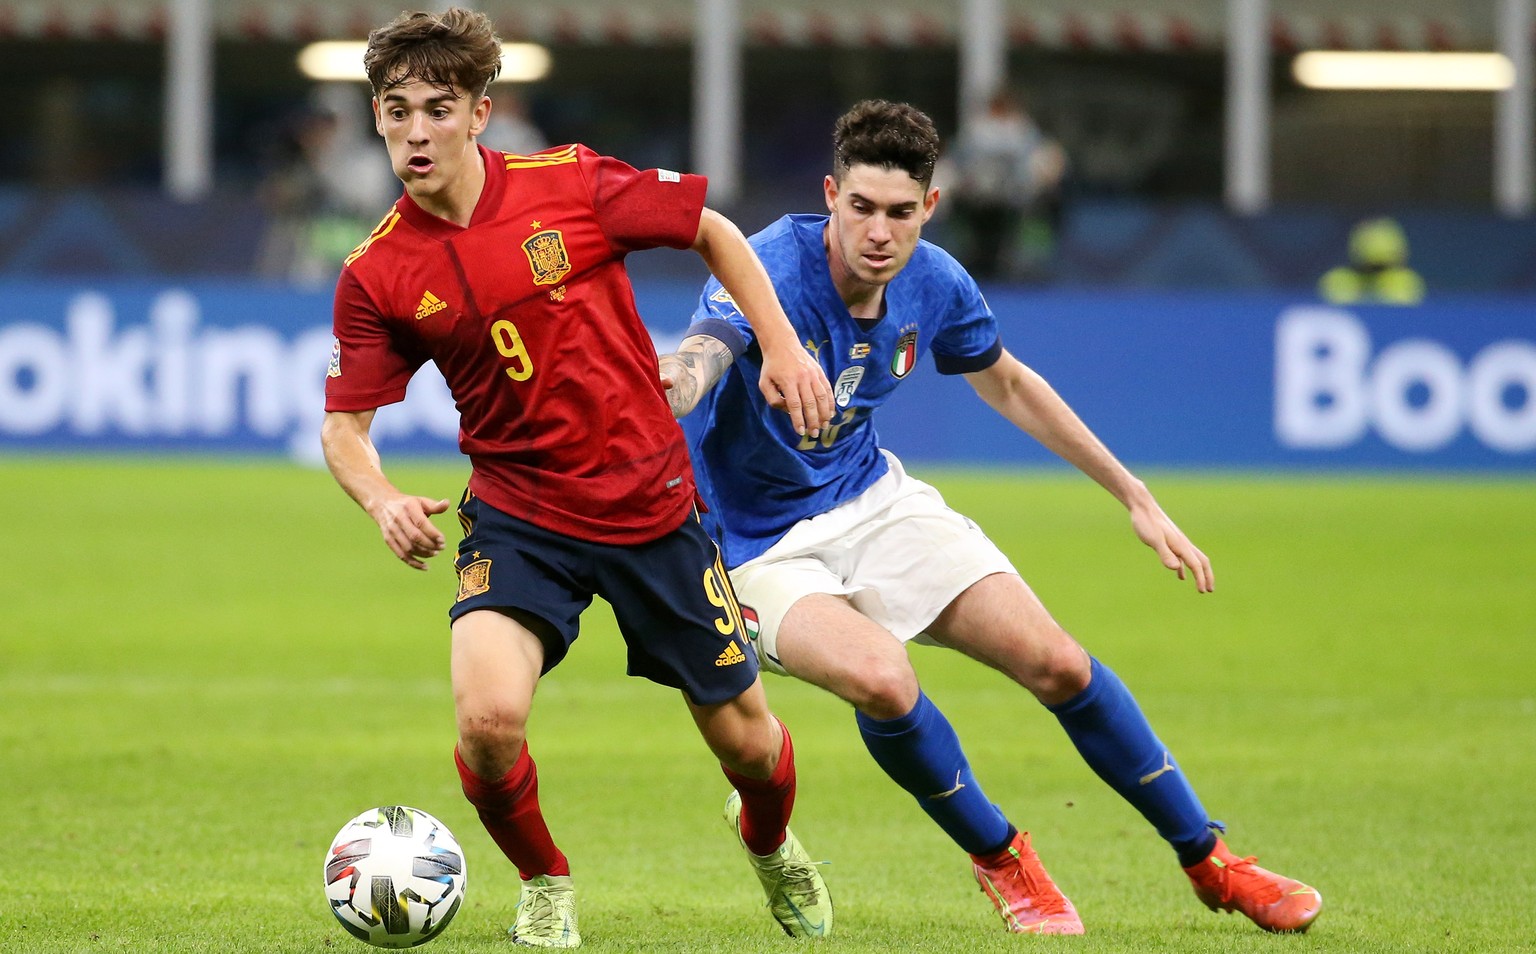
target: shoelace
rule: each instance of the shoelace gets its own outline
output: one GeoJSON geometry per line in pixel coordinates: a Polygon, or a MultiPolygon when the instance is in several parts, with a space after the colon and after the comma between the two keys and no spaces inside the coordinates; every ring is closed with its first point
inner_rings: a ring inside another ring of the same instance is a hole
{"type": "Polygon", "coordinates": [[[1236,894],[1236,884],[1240,879],[1254,886],[1246,895],[1252,900],[1265,905],[1279,901],[1283,895],[1278,885],[1272,880],[1254,872],[1256,856],[1248,856],[1230,861],[1220,871],[1221,901],[1228,904],[1236,894]]]}
{"type": "Polygon", "coordinates": [[[1068,906],[1065,898],[1047,877],[1042,881],[1037,879],[1034,867],[1022,860],[1005,867],[1000,880],[1007,882],[1016,882],[1021,889],[1020,894],[1028,900],[1033,911],[1046,916],[1065,916],[1068,912],[1068,906]]]}
{"type": "Polygon", "coordinates": [[[563,896],[557,901],[557,891],[545,888],[531,888],[526,891],[519,903],[519,908],[527,907],[530,930],[536,930],[541,934],[564,930],[567,922],[566,909],[570,907],[569,900],[563,896]]]}
{"type": "MultiPolygon", "coordinates": [[[[820,900],[816,885],[816,867],[830,863],[826,861],[800,862],[792,860],[786,860],[777,867],[779,872],[772,894],[777,894],[780,889],[799,889],[799,893],[807,896],[805,903],[811,905],[817,904],[820,900]]],[[[771,898],[767,903],[771,906],[771,898]]]]}

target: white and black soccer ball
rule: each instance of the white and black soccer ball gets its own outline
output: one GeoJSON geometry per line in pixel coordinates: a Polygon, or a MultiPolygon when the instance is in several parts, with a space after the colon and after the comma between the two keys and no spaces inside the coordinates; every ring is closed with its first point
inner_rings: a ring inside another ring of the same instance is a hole
{"type": "Polygon", "coordinates": [[[404,948],[422,944],[441,934],[461,906],[466,888],[466,867],[463,851],[447,827],[424,811],[404,806],[384,806],[368,810],[347,823],[334,838],[325,859],[324,878],[326,896],[335,917],[350,934],[372,945],[388,948],[404,948]]]}

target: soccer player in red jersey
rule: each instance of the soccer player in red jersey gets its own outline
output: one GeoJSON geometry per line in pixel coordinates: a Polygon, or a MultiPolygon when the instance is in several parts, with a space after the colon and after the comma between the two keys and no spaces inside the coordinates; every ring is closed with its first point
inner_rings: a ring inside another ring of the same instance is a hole
{"type": "Polygon", "coordinates": [[[815,435],[831,413],[830,389],[818,365],[800,346],[762,267],[737,227],[704,206],[705,181],[697,176],[634,168],[575,144],[529,156],[499,154],[476,144],[493,108],[485,90],[500,68],[500,43],[485,15],[454,8],[442,14],[406,13],[370,35],[366,59],[376,121],[405,194],[345,263],[337,287],[323,439],[326,461],[339,484],[376,521],[390,550],[417,570],[446,545],[430,518],[450,502],[401,492],[386,476],[368,433],[376,408],[403,399],[409,378],[428,359],[443,373],[461,416],[460,446],[473,468],[458,514],[465,531],[455,565],[460,585],[451,610],[451,673],[459,732],[455,758],[465,795],[524,881],[512,938],[530,946],[571,948],[580,945],[569,866],[542,819],[525,729],[537,681],[565,656],[593,594],[611,603],[628,647],[628,672],[680,690],[707,744],[736,790],[731,817],[781,927],[794,937],[825,934],[831,927],[832,906],[821,876],[787,826],[796,790],[791,737],[769,710],[729,579],[695,512],[695,487],[685,443],[664,395],[655,349],[636,311],[623,260],[630,251],[661,246],[694,249],[750,316],[763,352],[763,393],[803,433],[815,435]]]}

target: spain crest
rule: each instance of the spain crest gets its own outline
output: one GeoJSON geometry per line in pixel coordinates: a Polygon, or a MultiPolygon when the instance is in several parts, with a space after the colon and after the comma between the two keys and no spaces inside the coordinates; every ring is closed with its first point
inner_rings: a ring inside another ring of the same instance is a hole
{"type": "Polygon", "coordinates": [[[488,559],[481,559],[468,564],[459,571],[459,585],[456,602],[487,592],[489,588],[489,575],[492,561],[488,559]]]}
{"type": "Polygon", "coordinates": [[[918,331],[914,328],[902,334],[897,343],[891,366],[891,374],[897,378],[903,378],[912,370],[916,363],[918,331]]]}
{"type": "Polygon", "coordinates": [[[521,244],[530,264],[535,285],[553,285],[559,283],[571,270],[571,264],[561,231],[556,229],[545,229],[532,235],[521,244]]]}

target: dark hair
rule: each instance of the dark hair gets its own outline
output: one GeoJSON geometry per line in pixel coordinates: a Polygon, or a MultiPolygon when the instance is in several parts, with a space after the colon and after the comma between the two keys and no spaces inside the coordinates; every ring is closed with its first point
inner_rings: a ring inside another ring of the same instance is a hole
{"type": "Polygon", "coordinates": [[[454,7],[440,14],[421,12],[403,12],[391,22],[369,33],[364,66],[375,96],[418,79],[446,91],[456,88],[477,99],[484,95],[489,84],[499,74],[501,66],[500,42],[490,19],[484,14],[454,7]]]}
{"type": "Polygon", "coordinates": [[[834,176],[840,180],[845,172],[854,165],[863,164],[904,171],[926,189],[931,183],[939,153],[939,138],[932,121],[925,113],[911,105],[880,100],[866,100],[856,104],[837,121],[833,134],[834,154],[834,176]]]}

